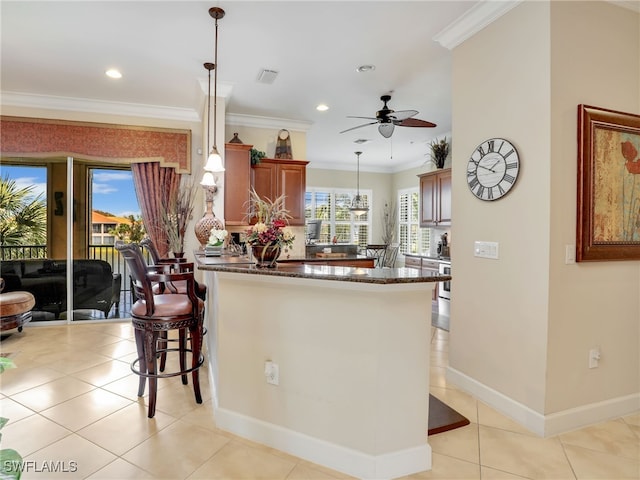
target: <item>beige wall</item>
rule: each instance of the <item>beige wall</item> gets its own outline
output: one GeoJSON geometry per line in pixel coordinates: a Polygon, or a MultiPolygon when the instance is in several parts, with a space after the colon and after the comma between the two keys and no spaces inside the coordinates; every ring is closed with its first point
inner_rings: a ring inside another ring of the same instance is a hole
{"type": "Polygon", "coordinates": [[[540,412],[544,407],[547,333],[549,232],[548,219],[550,207],[549,166],[550,133],[548,128],[549,108],[549,36],[548,3],[524,3],[453,50],[453,171],[452,189],[453,217],[452,236],[456,238],[452,255],[455,280],[452,285],[450,363],[452,367],[481,383],[540,412]],[[491,137],[504,137],[517,147],[521,161],[520,177],[509,195],[495,202],[481,202],[468,191],[465,174],[468,157],[481,142],[491,137]],[[499,260],[491,260],[473,257],[474,240],[499,242],[499,260]]]}
{"type": "Polygon", "coordinates": [[[640,261],[579,263],[575,265],[564,265],[565,244],[575,244],[577,156],[576,129],[577,105],[581,103],[621,111],[640,114],[640,15],[605,2],[552,2],[551,7],[551,107],[551,204],[555,207],[550,210],[550,286],[547,391],[544,412],[551,413],[578,406],[640,392],[640,307],[638,302],[640,287],[640,261]],[[602,358],[599,369],[587,369],[588,350],[600,346],[602,358]]]}
{"type": "Polygon", "coordinates": [[[524,2],[453,50],[453,205],[455,246],[450,355],[450,366],[473,384],[534,414],[548,415],[640,392],[638,363],[640,267],[638,261],[568,265],[564,264],[565,244],[575,244],[577,104],[582,103],[639,113],[639,22],[637,13],[605,2],[524,2]],[[479,143],[490,137],[504,137],[515,143],[521,158],[520,177],[510,194],[496,202],[480,202],[469,193],[464,176],[469,155],[479,143]],[[499,241],[499,260],[474,258],[473,245],[475,240],[499,241]],[[603,350],[599,369],[588,370],[588,349],[598,345],[603,350]]]}

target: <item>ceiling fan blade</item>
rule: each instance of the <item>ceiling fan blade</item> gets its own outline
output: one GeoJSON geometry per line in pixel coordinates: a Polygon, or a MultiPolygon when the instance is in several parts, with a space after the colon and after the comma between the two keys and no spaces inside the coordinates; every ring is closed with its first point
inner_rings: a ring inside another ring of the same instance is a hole
{"type": "Polygon", "coordinates": [[[395,122],[404,120],[414,116],[415,115],[419,113],[418,111],[414,110],[405,110],[401,111],[395,111],[389,114],[388,118],[392,119],[395,122]]]}
{"type": "Polygon", "coordinates": [[[390,138],[392,136],[395,126],[393,123],[389,122],[390,123],[381,123],[378,128],[379,131],[382,136],[386,138],[390,138]]]}
{"type": "Polygon", "coordinates": [[[424,120],[412,118],[409,118],[397,123],[397,125],[404,127],[436,127],[436,124],[424,120]]]}
{"type": "Polygon", "coordinates": [[[362,119],[373,120],[377,120],[377,118],[373,117],[355,116],[348,116],[345,118],[353,118],[362,119]]]}
{"type": "Polygon", "coordinates": [[[340,132],[338,133],[344,133],[367,126],[372,125],[378,123],[376,120],[375,122],[371,122],[347,129],[340,132]]]}

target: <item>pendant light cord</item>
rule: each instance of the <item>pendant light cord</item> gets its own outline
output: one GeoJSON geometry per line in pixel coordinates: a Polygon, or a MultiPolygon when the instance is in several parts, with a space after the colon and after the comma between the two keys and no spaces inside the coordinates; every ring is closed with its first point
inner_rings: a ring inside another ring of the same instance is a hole
{"type": "Polygon", "coordinates": [[[217,127],[217,82],[218,60],[218,18],[215,18],[215,42],[214,65],[214,138],[213,147],[217,153],[217,143],[216,139],[217,127]]]}

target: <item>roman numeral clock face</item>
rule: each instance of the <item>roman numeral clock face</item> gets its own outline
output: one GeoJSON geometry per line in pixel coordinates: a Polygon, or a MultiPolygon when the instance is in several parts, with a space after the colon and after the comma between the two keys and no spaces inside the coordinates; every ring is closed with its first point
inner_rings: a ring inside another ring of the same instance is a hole
{"type": "Polygon", "coordinates": [[[509,141],[499,138],[494,138],[485,141],[478,146],[469,159],[467,169],[467,182],[472,193],[478,198],[485,201],[491,201],[499,199],[508,193],[515,183],[519,172],[519,158],[516,149],[509,141]]]}

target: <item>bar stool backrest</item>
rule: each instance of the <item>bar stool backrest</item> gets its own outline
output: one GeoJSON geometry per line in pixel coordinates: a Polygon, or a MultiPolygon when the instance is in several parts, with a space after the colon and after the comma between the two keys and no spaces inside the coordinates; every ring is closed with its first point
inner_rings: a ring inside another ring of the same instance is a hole
{"type": "Polygon", "coordinates": [[[134,243],[128,244],[116,242],[115,247],[124,258],[129,268],[135,295],[135,298],[143,300],[147,303],[147,311],[154,311],[154,304],[152,284],[147,276],[147,267],[139,245],[134,243]]]}

